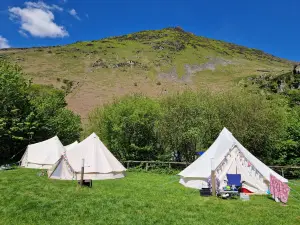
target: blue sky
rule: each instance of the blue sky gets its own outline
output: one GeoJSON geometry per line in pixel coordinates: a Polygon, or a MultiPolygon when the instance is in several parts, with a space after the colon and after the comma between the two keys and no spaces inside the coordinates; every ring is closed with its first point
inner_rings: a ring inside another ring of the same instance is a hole
{"type": "Polygon", "coordinates": [[[195,0],[50,0],[38,1],[30,0],[26,1],[16,0],[0,0],[0,47],[23,47],[53,45],[60,45],[85,40],[91,40],[130,33],[142,30],[159,29],[172,26],[179,26],[186,30],[198,35],[231,42],[265,51],[274,55],[296,61],[300,61],[300,0],[253,0],[249,1],[237,0],[211,0],[207,1],[195,0]]]}

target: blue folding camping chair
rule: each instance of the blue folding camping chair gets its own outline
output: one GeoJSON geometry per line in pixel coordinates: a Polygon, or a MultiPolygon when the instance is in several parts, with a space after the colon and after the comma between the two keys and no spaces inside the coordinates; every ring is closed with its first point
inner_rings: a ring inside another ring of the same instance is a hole
{"type": "Polygon", "coordinates": [[[227,174],[227,184],[228,186],[237,188],[237,191],[242,185],[241,178],[241,174],[227,174]]]}
{"type": "Polygon", "coordinates": [[[219,193],[222,198],[230,198],[234,196],[238,196],[239,194],[239,190],[242,185],[241,178],[241,174],[226,174],[227,178],[227,186],[223,188],[225,189],[223,190],[221,190],[220,193],[219,193]]]}

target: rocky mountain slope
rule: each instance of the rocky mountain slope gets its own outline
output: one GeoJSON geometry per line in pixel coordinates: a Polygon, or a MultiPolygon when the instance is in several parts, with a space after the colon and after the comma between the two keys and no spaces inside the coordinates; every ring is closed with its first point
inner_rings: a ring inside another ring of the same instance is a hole
{"type": "Polygon", "coordinates": [[[255,85],[259,87],[261,89],[268,92],[269,93],[279,94],[287,97],[287,98],[292,106],[299,105],[300,105],[300,72],[291,72],[293,71],[285,73],[278,75],[271,74],[269,73],[265,73],[258,76],[250,77],[245,80],[242,80],[240,83],[246,86],[251,85],[255,85]]]}
{"type": "Polygon", "coordinates": [[[112,100],[115,97],[135,92],[143,93],[150,96],[157,96],[189,88],[193,89],[206,87],[215,90],[231,87],[245,77],[259,75],[266,71],[274,76],[291,71],[292,62],[276,57],[258,50],[197,36],[178,28],[167,28],[162,30],[146,31],[115,37],[92,41],[79,42],[64,46],[0,50],[0,58],[4,58],[21,65],[28,77],[36,83],[53,85],[58,88],[62,88],[67,91],[69,108],[82,115],[83,119],[96,106],[112,100]]]}

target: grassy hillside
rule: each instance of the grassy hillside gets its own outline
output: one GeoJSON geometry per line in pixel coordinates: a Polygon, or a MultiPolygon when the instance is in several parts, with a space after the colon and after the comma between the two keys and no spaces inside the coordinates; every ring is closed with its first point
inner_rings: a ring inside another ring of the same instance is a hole
{"type": "Polygon", "coordinates": [[[206,87],[215,89],[228,88],[244,77],[259,75],[263,71],[268,71],[273,74],[291,71],[291,62],[278,58],[255,49],[247,48],[229,43],[196,36],[179,28],[168,28],[163,30],[145,31],[132,34],[93,41],[79,42],[64,46],[23,49],[12,49],[0,51],[0,57],[8,59],[22,66],[27,74],[34,82],[44,84],[51,84],[59,88],[69,89],[68,102],[71,109],[85,117],[89,111],[97,105],[102,104],[118,96],[133,92],[141,92],[151,96],[156,96],[188,88],[195,89],[201,87],[206,87]]]}
{"type": "Polygon", "coordinates": [[[279,224],[294,225],[300,223],[299,209],[300,205],[298,193],[300,181],[293,181],[287,208],[266,196],[250,196],[250,201],[244,202],[238,199],[224,200],[212,197],[200,197],[197,190],[184,187],[178,183],[178,177],[160,174],[129,172],[127,177],[123,179],[98,181],[93,181],[93,188],[79,188],[74,181],[49,180],[46,176],[38,177],[39,170],[21,169],[9,171],[0,171],[0,203],[0,224],[10,225],[21,224],[41,225],[46,224],[126,224],[130,225],[139,224],[202,224],[209,225],[226,224],[243,225],[247,224],[256,225],[260,224],[269,225],[279,224]]]}

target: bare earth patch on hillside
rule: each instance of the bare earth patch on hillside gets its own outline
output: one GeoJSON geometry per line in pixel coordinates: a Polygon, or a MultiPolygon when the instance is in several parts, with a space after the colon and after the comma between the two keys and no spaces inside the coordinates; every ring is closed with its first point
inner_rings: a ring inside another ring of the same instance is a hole
{"type": "Polygon", "coordinates": [[[148,78],[148,79],[136,77],[129,80],[117,80],[119,81],[110,85],[104,85],[100,82],[86,81],[80,86],[67,96],[68,108],[81,115],[83,120],[87,119],[88,113],[96,107],[108,103],[112,101],[116,98],[130,94],[138,93],[153,97],[157,97],[162,96],[169,93],[173,93],[177,91],[181,91],[187,88],[187,85],[183,84],[173,83],[169,81],[156,81],[148,78]]]}
{"type": "Polygon", "coordinates": [[[207,70],[214,71],[215,71],[217,66],[226,66],[234,63],[230,60],[226,60],[221,58],[213,58],[208,61],[208,62],[201,64],[197,65],[193,65],[185,64],[184,67],[185,72],[184,75],[180,76],[178,74],[175,67],[169,72],[165,73],[159,73],[158,76],[159,79],[167,79],[176,82],[192,82],[192,78],[195,74],[195,73],[207,70]]]}
{"type": "MultiPolygon", "coordinates": [[[[133,74],[137,71],[129,72],[121,72],[117,69],[106,71],[103,70],[86,72],[86,70],[71,74],[66,77],[74,83],[72,91],[67,97],[68,108],[81,115],[84,122],[86,120],[90,111],[97,107],[110,102],[114,99],[128,94],[139,93],[152,97],[157,97],[178,92],[188,89],[194,90],[203,88],[217,91],[227,89],[233,86],[247,74],[253,74],[257,73],[255,69],[225,61],[217,61],[215,64],[210,62],[198,65],[186,65],[186,73],[183,77],[178,77],[175,68],[168,73],[157,73],[156,77],[149,77],[144,73],[133,74]]],[[[57,88],[61,88],[63,82],[58,82],[56,77],[61,77],[61,75],[68,72],[62,71],[54,76],[33,76],[33,83],[52,85],[57,88]]]]}

